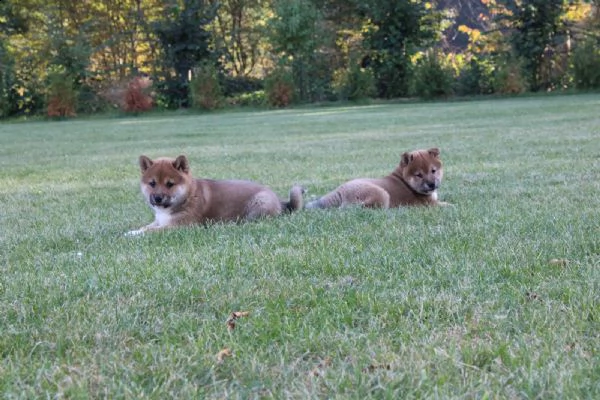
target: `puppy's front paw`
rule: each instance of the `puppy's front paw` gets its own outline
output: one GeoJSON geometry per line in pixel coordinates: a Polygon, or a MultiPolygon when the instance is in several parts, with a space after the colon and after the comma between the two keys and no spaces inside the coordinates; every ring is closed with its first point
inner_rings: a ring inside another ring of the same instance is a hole
{"type": "Polygon", "coordinates": [[[129,237],[133,237],[143,235],[145,231],[143,229],[139,229],[137,230],[133,230],[125,233],[124,236],[129,237]]]}
{"type": "Polygon", "coordinates": [[[319,208],[317,199],[309,202],[305,205],[306,210],[307,209],[312,209],[319,208]]]}

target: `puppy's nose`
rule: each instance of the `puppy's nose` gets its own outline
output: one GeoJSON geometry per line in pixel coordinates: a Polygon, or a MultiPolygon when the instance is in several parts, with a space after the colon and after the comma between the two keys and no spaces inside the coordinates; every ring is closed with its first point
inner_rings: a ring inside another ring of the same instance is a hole
{"type": "Polygon", "coordinates": [[[153,195],[153,201],[157,204],[161,204],[163,200],[163,196],[159,195],[153,195]]]}
{"type": "Polygon", "coordinates": [[[434,190],[436,187],[436,186],[435,182],[428,182],[427,185],[430,190],[434,190]]]}

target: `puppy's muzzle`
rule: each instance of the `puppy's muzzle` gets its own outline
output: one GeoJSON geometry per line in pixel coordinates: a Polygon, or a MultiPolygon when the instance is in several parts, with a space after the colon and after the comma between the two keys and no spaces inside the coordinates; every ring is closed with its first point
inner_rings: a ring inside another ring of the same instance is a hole
{"type": "Polygon", "coordinates": [[[153,206],[157,206],[168,207],[169,205],[169,201],[168,197],[160,194],[152,194],[150,197],[150,202],[153,206]]]}
{"type": "Polygon", "coordinates": [[[431,182],[423,182],[421,186],[421,192],[424,194],[428,194],[436,190],[439,186],[438,182],[434,181],[429,181],[431,182]]]}

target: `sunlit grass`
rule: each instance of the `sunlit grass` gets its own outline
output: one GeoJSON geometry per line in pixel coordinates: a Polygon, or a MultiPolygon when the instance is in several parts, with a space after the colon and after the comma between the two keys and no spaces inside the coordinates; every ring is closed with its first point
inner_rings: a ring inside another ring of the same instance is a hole
{"type": "Polygon", "coordinates": [[[151,117],[0,125],[0,247],[0,391],[5,398],[85,397],[138,398],[591,398],[599,397],[600,289],[600,213],[598,206],[600,159],[600,95],[583,95],[455,103],[395,104],[200,115],[167,114],[151,117]],[[323,194],[348,178],[387,175],[398,162],[401,152],[430,146],[441,147],[446,173],[439,196],[454,206],[434,209],[308,211],[254,223],[189,228],[128,239],[123,233],[149,223],[152,217],[139,192],[137,156],[188,156],[197,177],[253,179],[268,184],[283,197],[294,182],[307,186],[309,196],[323,194]],[[226,322],[232,311],[250,311],[229,330],[226,322]],[[216,357],[226,347],[232,356],[216,357]]]}

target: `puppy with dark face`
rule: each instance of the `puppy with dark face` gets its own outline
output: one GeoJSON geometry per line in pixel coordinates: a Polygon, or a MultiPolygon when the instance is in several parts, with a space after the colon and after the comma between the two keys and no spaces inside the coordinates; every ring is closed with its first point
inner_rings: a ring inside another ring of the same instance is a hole
{"type": "Polygon", "coordinates": [[[416,150],[402,154],[399,166],[388,176],[381,178],[359,178],[344,183],[331,192],[318,199],[308,203],[305,208],[330,208],[354,205],[377,208],[392,208],[401,206],[422,205],[441,205],[446,203],[439,202],[437,191],[441,183],[443,175],[442,163],[439,157],[440,153],[439,148],[431,148],[427,150],[416,150]]]}
{"type": "Polygon", "coordinates": [[[146,201],[155,214],[154,222],[137,230],[128,232],[129,235],[141,234],[147,231],[179,226],[233,221],[238,222],[279,215],[284,212],[296,211],[303,207],[303,188],[299,186],[291,187],[289,200],[281,200],[270,188],[254,182],[239,180],[218,180],[194,178],[191,174],[187,158],[182,155],[175,159],[161,158],[153,160],[143,155],[139,159],[141,174],[141,191],[146,201]]]}

